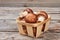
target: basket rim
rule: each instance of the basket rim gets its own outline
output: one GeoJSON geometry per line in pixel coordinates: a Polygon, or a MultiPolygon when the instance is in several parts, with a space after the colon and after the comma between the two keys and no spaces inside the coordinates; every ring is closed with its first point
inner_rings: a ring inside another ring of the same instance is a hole
{"type": "Polygon", "coordinates": [[[51,20],[51,17],[49,15],[48,19],[44,20],[46,21],[35,23],[27,23],[19,20],[19,17],[17,17],[16,22],[19,23],[32,26],[36,27],[38,25],[44,24],[45,23],[50,20],[51,20]]]}

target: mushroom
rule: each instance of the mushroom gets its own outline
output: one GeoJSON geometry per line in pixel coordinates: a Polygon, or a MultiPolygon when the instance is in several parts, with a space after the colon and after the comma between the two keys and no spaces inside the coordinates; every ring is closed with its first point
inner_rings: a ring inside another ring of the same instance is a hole
{"type": "Polygon", "coordinates": [[[28,8],[26,9],[22,12],[20,14],[20,19],[24,19],[25,16],[30,13],[33,13],[32,9],[28,8]]]}
{"type": "Polygon", "coordinates": [[[37,16],[35,14],[31,13],[29,13],[29,14],[25,16],[25,21],[28,23],[36,23],[37,21],[37,16]]]}
{"type": "Polygon", "coordinates": [[[38,21],[43,21],[47,19],[48,18],[48,14],[44,11],[40,11],[37,16],[38,17],[38,21]]]}
{"type": "Polygon", "coordinates": [[[32,9],[28,8],[23,11],[27,11],[29,13],[33,13],[32,9]]]}

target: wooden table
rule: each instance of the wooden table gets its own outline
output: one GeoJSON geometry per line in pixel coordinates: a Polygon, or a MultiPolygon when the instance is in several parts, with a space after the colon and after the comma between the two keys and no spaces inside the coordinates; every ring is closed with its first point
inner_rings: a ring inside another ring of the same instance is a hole
{"type": "Polygon", "coordinates": [[[0,7],[60,7],[60,0],[46,0],[48,1],[44,0],[0,0],[0,7]]]}
{"type": "MultiPolygon", "coordinates": [[[[22,12],[25,9],[25,7],[19,7],[18,9],[17,7],[0,7],[0,40],[60,40],[60,8],[52,8],[52,7],[28,7],[29,8],[33,9],[35,11],[43,10],[46,11],[48,14],[51,15],[51,18],[52,19],[50,25],[49,25],[49,30],[44,33],[40,38],[32,38],[32,37],[24,36],[19,34],[19,32],[18,32],[17,23],[16,23],[16,19],[19,15],[20,12],[22,12]]],[[[27,8],[27,7],[26,8],[27,8]]]]}

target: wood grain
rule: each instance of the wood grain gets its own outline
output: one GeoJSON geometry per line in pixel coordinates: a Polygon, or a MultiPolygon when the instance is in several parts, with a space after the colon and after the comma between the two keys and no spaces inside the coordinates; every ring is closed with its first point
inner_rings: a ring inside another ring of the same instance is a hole
{"type": "Polygon", "coordinates": [[[0,32],[0,36],[1,34],[0,39],[1,40],[59,40],[60,38],[60,33],[51,33],[47,32],[40,36],[42,37],[38,38],[33,38],[26,36],[21,35],[17,32],[0,32]]]}
{"type": "Polygon", "coordinates": [[[39,7],[60,7],[60,6],[59,3],[60,5],[60,0],[46,0],[48,1],[42,0],[0,0],[0,7],[36,7],[34,6],[39,7]]]}
{"type": "MultiPolygon", "coordinates": [[[[6,12],[2,13],[4,12],[0,13],[0,19],[15,19],[19,16],[19,12],[15,11],[16,12],[10,12],[12,13],[8,12],[4,13],[6,12]]],[[[60,14],[56,13],[58,14],[48,14],[50,15],[52,20],[60,20],[60,14]]]]}
{"type": "Polygon", "coordinates": [[[60,8],[58,7],[0,7],[0,11],[3,12],[7,11],[8,12],[16,12],[14,11],[20,12],[27,8],[30,8],[34,11],[44,10],[45,11],[49,13],[60,13],[60,8]],[[36,10],[36,9],[37,9],[38,10],[36,10]]]}
{"type": "Polygon", "coordinates": [[[60,4],[59,6],[60,3],[44,3],[45,2],[41,3],[36,2],[38,3],[34,2],[36,3],[30,2],[22,2],[18,3],[0,3],[0,7],[60,7],[60,4]],[[58,4],[58,5],[57,6],[57,4],[58,4]]]}
{"type": "Polygon", "coordinates": [[[30,1],[35,2],[58,2],[59,4],[60,0],[46,0],[48,1],[42,0],[0,0],[0,2],[32,2],[30,1]]]}
{"type": "MultiPolygon", "coordinates": [[[[25,7],[15,8],[15,7],[11,8],[10,7],[0,7],[0,19],[16,19],[20,13],[22,12],[24,9],[27,9],[25,7]]],[[[52,19],[54,20],[55,18],[56,20],[60,20],[60,8],[47,8],[47,7],[45,8],[45,7],[43,7],[41,8],[41,7],[32,7],[32,8],[35,11],[43,10],[46,11],[48,14],[51,15],[52,19]],[[38,10],[37,8],[39,8],[38,10]],[[37,10],[36,9],[37,9],[37,10]]],[[[31,8],[31,7],[27,7],[27,8],[31,8]]]]}

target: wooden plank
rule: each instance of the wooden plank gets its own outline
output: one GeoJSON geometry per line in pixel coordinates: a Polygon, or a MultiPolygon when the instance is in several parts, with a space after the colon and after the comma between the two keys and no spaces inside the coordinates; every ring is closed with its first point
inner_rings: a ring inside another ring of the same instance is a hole
{"type": "Polygon", "coordinates": [[[21,24],[19,22],[18,25],[18,29],[20,34],[26,35],[26,33],[21,24]]]}
{"type": "Polygon", "coordinates": [[[60,4],[59,6],[60,3],[52,3],[42,2],[43,3],[39,2],[18,2],[16,3],[0,3],[0,7],[60,7],[60,4]],[[57,4],[58,4],[58,5],[57,6],[57,4]]]}
{"type": "Polygon", "coordinates": [[[55,1],[57,0],[46,0],[48,1],[40,0],[0,0],[0,8],[1,6],[6,7],[36,7],[34,6],[39,7],[60,7],[59,3],[60,5],[60,1],[59,0],[55,1]],[[58,4],[58,5],[57,6],[57,4],[58,4]]]}
{"type": "Polygon", "coordinates": [[[42,25],[41,25],[37,27],[37,30],[36,37],[42,36],[40,35],[44,32],[40,31],[42,30],[42,25]]]}
{"type": "Polygon", "coordinates": [[[38,1],[43,2],[60,2],[60,0],[46,0],[48,1],[42,0],[0,0],[2,2],[28,2],[26,1],[30,2],[28,1],[36,2],[40,2],[38,1]]]}
{"type": "Polygon", "coordinates": [[[46,0],[48,1],[42,0],[0,0],[0,2],[51,2],[55,3],[53,2],[59,3],[60,1],[60,0],[46,0]]]}
{"type": "MultiPolygon", "coordinates": [[[[18,31],[17,26],[16,20],[14,19],[0,19],[0,31],[18,31]]],[[[60,26],[60,23],[56,22],[58,21],[51,21],[51,25],[50,23],[49,27],[55,27],[56,25],[60,26]]],[[[60,29],[60,28],[59,27],[59,29],[60,29]]]]}
{"type": "Polygon", "coordinates": [[[28,36],[34,37],[33,32],[33,30],[31,26],[27,26],[26,25],[27,29],[28,36]]]}
{"type": "Polygon", "coordinates": [[[16,11],[20,13],[22,11],[27,8],[30,8],[34,11],[44,10],[45,11],[48,13],[55,13],[53,14],[58,13],[60,13],[60,8],[58,7],[59,8],[55,7],[0,7],[0,12],[7,12],[5,11],[10,12],[15,12],[16,11]]]}
{"type": "MultiPolygon", "coordinates": [[[[19,12],[15,11],[16,12],[1,12],[0,15],[0,19],[15,19],[19,16],[19,12]]],[[[52,20],[58,20],[56,21],[60,20],[60,14],[48,14],[50,15],[52,20]]]]}
{"type": "MultiPolygon", "coordinates": [[[[25,7],[22,7],[22,8],[12,8],[11,7],[9,8],[9,7],[3,8],[2,6],[0,10],[0,19],[16,19],[21,11],[22,12],[25,9],[25,7]]],[[[56,19],[56,20],[60,20],[60,9],[59,8],[41,8],[40,10],[43,10],[46,11],[48,14],[51,15],[52,18],[53,20],[56,19]],[[55,13],[56,12],[56,13],[55,13]]],[[[39,11],[39,9],[37,9],[37,7],[32,7],[33,10],[35,11],[39,11]],[[37,10],[36,9],[37,9],[37,10]]],[[[31,7],[30,7],[31,8],[31,7]]],[[[39,8],[40,8],[40,7],[39,8]]]]}
{"type": "Polygon", "coordinates": [[[43,34],[42,34],[41,38],[33,38],[26,36],[21,35],[17,32],[0,32],[0,36],[1,34],[0,39],[1,40],[60,40],[60,33],[53,33],[47,32],[43,34]]]}
{"type": "Polygon", "coordinates": [[[15,20],[0,20],[0,31],[11,31],[14,30],[12,31],[17,31],[17,24],[15,20]]]}
{"type": "Polygon", "coordinates": [[[52,33],[47,33],[43,35],[44,40],[60,40],[59,38],[60,34],[52,33]],[[59,36],[58,37],[58,35],[59,35],[59,36]]]}

